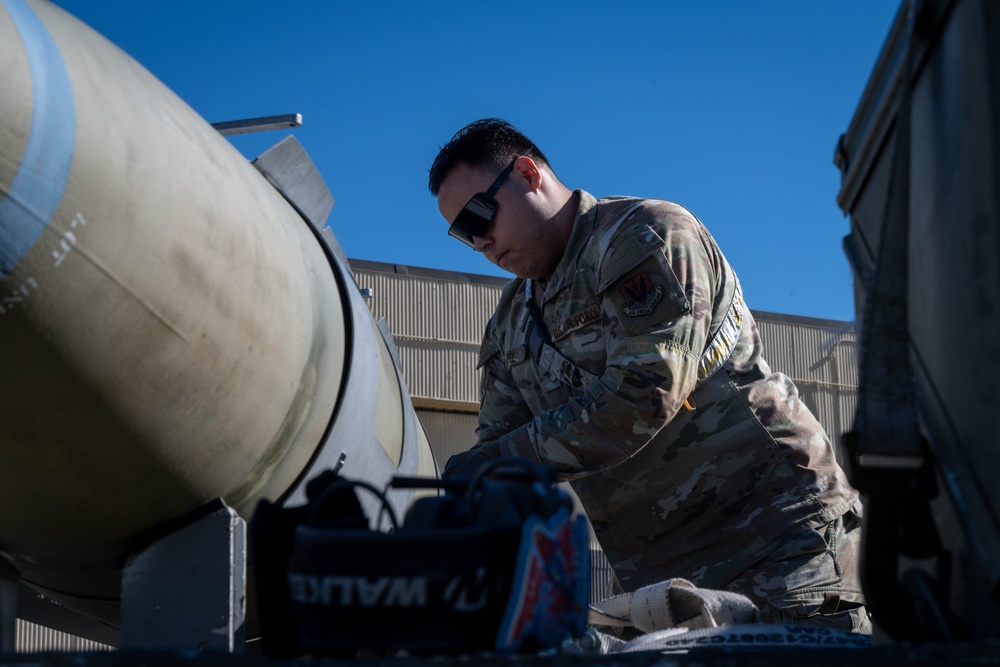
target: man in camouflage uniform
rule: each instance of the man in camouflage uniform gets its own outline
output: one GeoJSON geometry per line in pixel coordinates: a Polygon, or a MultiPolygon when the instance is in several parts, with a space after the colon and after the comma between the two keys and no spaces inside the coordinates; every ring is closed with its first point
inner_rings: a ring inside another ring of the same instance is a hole
{"type": "Polygon", "coordinates": [[[486,119],[466,126],[442,149],[430,170],[430,188],[453,235],[517,277],[504,290],[479,353],[483,379],[477,445],[447,461],[445,475],[469,474],[496,456],[520,456],[553,468],[575,489],[622,586],[628,591],[676,576],[702,587],[731,590],[751,597],[767,621],[808,623],[871,632],[856,572],[860,529],[858,496],[836,461],[831,443],[787,376],[773,372],[761,356],[761,340],[735,274],[707,230],[689,211],[672,202],[619,197],[600,199],[561,184],[538,147],[505,121],[486,119]]]}

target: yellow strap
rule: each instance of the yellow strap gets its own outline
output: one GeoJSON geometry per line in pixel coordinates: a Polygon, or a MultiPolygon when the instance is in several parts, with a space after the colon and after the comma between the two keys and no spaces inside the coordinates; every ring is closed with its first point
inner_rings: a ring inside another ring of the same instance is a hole
{"type": "Polygon", "coordinates": [[[697,386],[701,386],[717,371],[721,368],[729,358],[737,344],[743,323],[745,306],[739,281],[733,272],[735,283],[734,294],[730,307],[724,320],[707,345],[699,361],[698,378],[697,386]]]}

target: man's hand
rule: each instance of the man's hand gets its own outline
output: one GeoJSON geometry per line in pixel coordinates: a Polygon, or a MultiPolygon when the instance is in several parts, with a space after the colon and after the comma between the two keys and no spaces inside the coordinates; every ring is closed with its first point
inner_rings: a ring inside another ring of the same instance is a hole
{"type": "Polygon", "coordinates": [[[452,456],[447,462],[442,477],[471,477],[483,466],[500,455],[497,443],[490,443],[476,446],[469,450],[452,456]]]}

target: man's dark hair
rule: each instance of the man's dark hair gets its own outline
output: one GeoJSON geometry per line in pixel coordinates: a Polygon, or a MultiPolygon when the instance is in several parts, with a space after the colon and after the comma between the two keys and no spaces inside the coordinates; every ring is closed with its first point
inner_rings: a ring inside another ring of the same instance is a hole
{"type": "Polygon", "coordinates": [[[547,165],[548,161],[538,147],[506,120],[494,118],[487,118],[471,122],[457,132],[445,146],[441,148],[430,169],[428,186],[432,195],[437,196],[442,183],[457,165],[464,163],[472,168],[499,173],[519,156],[526,155],[547,165]]]}

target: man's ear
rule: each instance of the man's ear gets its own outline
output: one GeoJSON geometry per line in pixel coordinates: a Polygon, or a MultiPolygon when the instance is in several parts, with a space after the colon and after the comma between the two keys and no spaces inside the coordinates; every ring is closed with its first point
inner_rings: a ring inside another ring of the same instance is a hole
{"type": "Polygon", "coordinates": [[[533,191],[537,191],[541,186],[543,178],[542,172],[538,165],[530,156],[521,156],[515,161],[513,170],[512,177],[522,180],[533,191]]]}

